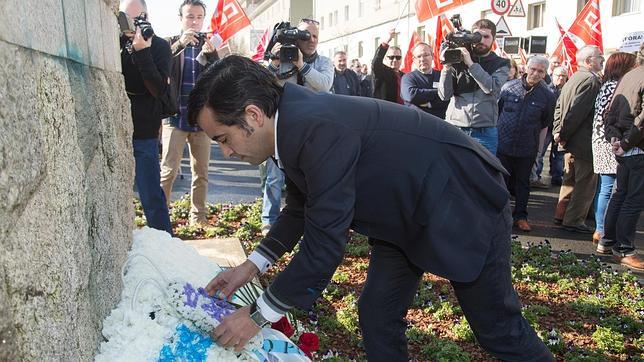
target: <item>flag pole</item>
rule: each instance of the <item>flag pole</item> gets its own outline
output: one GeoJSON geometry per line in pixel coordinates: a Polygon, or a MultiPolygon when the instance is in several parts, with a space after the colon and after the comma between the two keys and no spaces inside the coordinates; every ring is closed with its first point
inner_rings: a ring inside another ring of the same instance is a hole
{"type": "Polygon", "coordinates": [[[405,5],[402,9],[403,9],[400,13],[393,28],[396,29],[402,16],[406,8],[408,7],[410,0],[407,0],[407,1],[405,5]]]}

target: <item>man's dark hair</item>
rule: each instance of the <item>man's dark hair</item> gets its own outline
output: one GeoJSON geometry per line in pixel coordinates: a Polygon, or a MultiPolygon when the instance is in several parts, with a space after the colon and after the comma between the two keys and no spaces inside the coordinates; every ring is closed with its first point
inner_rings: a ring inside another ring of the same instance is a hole
{"type": "Polygon", "coordinates": [[[187,5],[194,6],[200,6],[202,7],[204,11],[204,16],[206,12],[206,7],[205,3],[200,0],[184,0],[180,6],[179,9],[179,16],[182,16],[182,8],[187,5]]]}
{"type": "Polygon", "coordinates": [[[209,107],[215,114],[217,122],[227,126],[236,125],[244,129],[249,129],[244,117],[246,107],[251,104],[257,106],[269,117],[275,116],[283,90],[277,79],[270,71],[248,58],[236,55],[230,55],[212,64],[201,74],[189,97],[188,104],[188,121],[193,126],[197,124],[197,117],[204,107],[209,107]]]}
{"type": "Polygon", "coordinates": [[[495,23],[488,19],[480,19],[474,23],[472,27],[472,31],[474,31],[478,29],[487,29],[491,31],[493,39],[496,35],[496,27],[495,23]]]}

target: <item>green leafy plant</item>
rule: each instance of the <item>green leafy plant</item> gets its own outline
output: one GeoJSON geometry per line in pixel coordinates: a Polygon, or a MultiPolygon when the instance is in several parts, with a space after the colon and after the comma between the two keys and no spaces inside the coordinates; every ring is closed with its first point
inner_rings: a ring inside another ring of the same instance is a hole
{"type": "Polygon", "coordinates": [[[461,317],[457,323],[452,327],[452,331],[456,337],[460,340],[464,341],[473,342],[475,338],[474,334],[470,326],[465,317],[461,317]]]}
{"type": "Polygon", "coordinates": [[[421,353],[427,360],[442,362],[470,362],[470,357],[468,353],[463,351],[458,345],[451,341],[434,338],[427,345],[422,348],[421,353]]]}
{"type": "Polygon", "coordinates": [[[596,330],[592,335],[592,339],[596,344],[599,349],[607,351],[620,353],[624,351],[624,336],[622,333],[616,332],[609,328],[606,328],[601,326],[597,326],[596,330]]]}

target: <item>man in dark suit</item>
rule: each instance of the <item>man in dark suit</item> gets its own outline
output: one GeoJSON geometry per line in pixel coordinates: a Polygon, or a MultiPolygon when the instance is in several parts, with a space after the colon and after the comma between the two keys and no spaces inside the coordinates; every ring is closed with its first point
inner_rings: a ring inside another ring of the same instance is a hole
{"type": "Polygon", "coordinates": [[[191,95],[189,103],[189,119],[219,143],[224,155],[237,157],[252,164],[259,164],[271,156],[284,171],[287,179],[287,204],[265,238],[244,263],[217,275],[205,288],[209,293],[227,297],[299,243],[299,251],[256,302],[226,318],[212,333],[213,339],[223,346],[233,346],[238,350],[267,323],[277,320],[292,307],[308,310],[327,285],[343,257],[349,228],[368,236],[373,246],[367,279],[358,306],[367,357],[370,361],[408,361],[404,319],[425,270],[448,278],[478,341],[491,354],[504,360],[527,361],[553,360],[551,354],[522,316],[519,300],[512,286],[509,263],[511,222],[507,191],[503,179],[503,168],[495,157],[456,128],[424,112],[380,100],[316,93],[289,83],[282,88],[270,73],[246,58],[229,56],[210,67],[201,77],[191,95]]]}
{"type": "Polygon", "coordinates": [[[375,83],[374,92],[374,97],[380,99],[401,104],[405,104],[400,95],[401,83],[401,78],[405,73],[399,70],[402,63],[402,53],[400,48],[396,46],[390,46],[389,43],[395,38],[396,34],[395,28],[389,31],[389,37],[387,41],[380,44],[377,49],[371,65],[375,83]]]}

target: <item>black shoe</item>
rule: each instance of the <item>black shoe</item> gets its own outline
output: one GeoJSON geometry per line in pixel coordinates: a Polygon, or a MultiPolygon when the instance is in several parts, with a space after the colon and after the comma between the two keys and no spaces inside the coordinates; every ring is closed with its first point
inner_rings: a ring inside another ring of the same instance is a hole
{"type": "Polygon", "coordinates": [[[579,224],[581,225],[572,226],[562,225],[564,229],[568,231],[586,234],[593,234],[595,229],[584,224],[579,224]]]}
{"type": "Polygon", "coordinates": [[[554,218],[553,221],[554,224],[557,225],[561,226],[563,221],[562,219],[554,218]]]}

